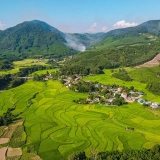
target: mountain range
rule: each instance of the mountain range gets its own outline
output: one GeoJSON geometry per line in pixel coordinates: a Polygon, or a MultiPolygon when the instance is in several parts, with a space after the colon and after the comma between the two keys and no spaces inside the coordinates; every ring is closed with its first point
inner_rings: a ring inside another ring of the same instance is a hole
{"type": "Polygon", "coordinates": [[[27,21],[5,30],[0,32],[0,58],[6,58],[9,56],[15,56],[19,57],[32,56],[51,55],[54,57],[63,57],[76,54],[80,51],[85,51],[86,49],[91,50],[98,50],[129,45],[136,45],[148,43],[154,43],[160,40],[160,20],[152,20],[141,24],[135,27],[131,27],[127,28],[113,30],[106,33],[97,33],[93,34],[87,33],[82,34],[78,33],[64,33],[44,22],[36,20],[31,21],[27,21]]]}

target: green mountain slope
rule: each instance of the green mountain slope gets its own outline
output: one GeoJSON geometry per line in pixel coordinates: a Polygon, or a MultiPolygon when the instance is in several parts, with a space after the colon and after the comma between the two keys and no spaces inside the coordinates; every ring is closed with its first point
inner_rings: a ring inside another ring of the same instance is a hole
{"type": "Polygon", "coordinates": [[[113,49],[109,49],[93,50],[89,50],[82,53],[79,53],[72,58],[74,59],[72,59],[67,62],[62,70],[62,73],[70,75],[75,74],[80,74],[84,75],[93,74],[97,74],[102,73],[103,68],[113,68],[120,67],[133,66],[141,64],[152,59],[156,54],[160,52],[160,42],[158,42],[151,45],[145,45],[145,44],[138,46],[126,46],[119,48],[113,49]]]}
{"type": "Polygon", "coordinates": [[[0,32],[0,51],[1,57],[4,57],[8,55],[13,54],[18,56],[27,55],[36,55],[51,54],[56,57],[74,54],[77,52],[64,44],[66,41],[64,37],[64,33],[60,32],[60,31],[53,27],[52,27],[44,22],[43,22],[35,20],[34,21],[24,22],[14,27],[5,30],[0,32]]]}
{"type": "Polygon", "coordinates": [[[97,74],[102,73],[103,68],[112,68],[138,65],[150,60],[158,53],[160,53],[160,20],[153,20],[144,23],[138,26],[114,30],[100,36],[105,39],[103,40],[97,44],[91,46],[89,49],[82,53],[77,54],[72,60],[68,61],[62,71],[65,74],[74,74],[76,73],[85,75],[92,74],[97,74]]]}
{"type": "Polygon", "coordinates": [[[106,33],[103,36],[104,40],[99,43],[91,47],[90,49],[102,49],[114,47],[118,47],[128,45],[137,45],[149,43],[153,43],[159,41],[160,41],[160,20],[152,20],[147,22],[146,22],[139,25],[135,27],[124,28],[120,29],[113,30],[106,33]]]}

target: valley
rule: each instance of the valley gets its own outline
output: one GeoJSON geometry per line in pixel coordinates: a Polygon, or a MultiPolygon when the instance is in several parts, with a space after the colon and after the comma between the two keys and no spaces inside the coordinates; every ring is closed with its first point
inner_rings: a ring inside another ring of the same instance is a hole
{"type": "MultiPolygon", "coordinates": [[[[57,159],[65,159],[74,152],[85,151],[88,156],[92,145],[100,152],[102,151],[125,150],[149,148],[160,142],[159,131],[160,118],[159,116],[160,110],[156,109],[153,113],[151,108],[146,108],[142,105],[136,102],[134,103],[129,103],[122,106],[106,106],[98,104],[77,104],[73,102],[74,99],[87,98],[87,94],[83,93],[76,93],[68,89],[59,82],[51,80],[44,82],[37,82],[31,80],[20,86],[0,93],[1,109],[1,113],[5,112],[10,107],[15,106],[16,108],[13,112],[13,114],[19,114],[20,119],[25,117],[24,125],[24,129],[26,136],[22,134],[19,136],[23,136],[18,141],[23,153],[21,157],[22,160],[27,158],[30,159],[38,154],[43,160],[50,160],[53,156],[57,159]],[[126,127],[133,127],[134,131],[127,130],[126,127]],[[25,145],[21,142],[25,137],[25,145]],[[32,101],[31,105],[27,107],[30,100],[32,101]],[[31,147],[33,149],[29,151],[31,147]]],[[[145,92],[145,99],[150,99],[159,102],[159,96],[152,94],[145,89],[145,84],[136,81],[128,82],[111,77],[111,70],[105,70],[103,75],[84,77],[84,80],[97,81],[106,84],[116,84],[130,87],[133,86],[137,89],[145,92]]],[[[17,140],[12,136],[10,140],[6,145],[13,146],[17,144],[17,140]]],[[[3,138],[4,129],[1,129],[1,134],[3,138]]],[[[133,70],[132,68],[128,68],[129,71],[133,70]]]]}
{"type": "Polygon", "coordinates": [[[156,145],[160,145],[160,82],[159,83],[160,76],[159,55],[160,51],[159,26],[160,21],[149,21],[134,27],[113,30],[106,33],[97,33],[93,34],[87,33],[82,34],[76,33],[64,33],[42,21],[35,20],[25,22],[13,27],[0,32],[0,138],[0,155],[3,159],[12,160],[73,160],[73,156],[79,155],[89,157],[93,151],[100,155],[116,153],[123,154],[123,152],[129,153],[138,152],[150,152],[156,145]],[[122,103],[114,103],[114,99],[120,99],[122,103]],[[158,106],[153,107],[152,102],[158,106]]]}

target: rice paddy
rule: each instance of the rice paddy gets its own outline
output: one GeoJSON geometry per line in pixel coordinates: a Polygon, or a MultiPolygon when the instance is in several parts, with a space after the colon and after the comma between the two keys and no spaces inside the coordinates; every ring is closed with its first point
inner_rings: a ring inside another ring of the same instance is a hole
{"type": "MultiPolygon", "coordinates": [[[[75,152],[85,151],[89,154],[91,146],[93,146],[99,151],[124,150],[150,148],[157,143],[160,144],[160,116],[157,116],[148,109],[146,109],[141,105],[137,103],[128,104],[120,107],[108,107],[97,104],[91,104],[83,105],[74,103],[73,100],[87,97],[87,95],[82,93],[76,93],[69,90],[58,81],[34,82],[30,80],[26,83],[18,87],[0,93],[0,114],[3,114],[9,107],[16,106],[14,114],[22,113],[18,117],[25,118],[24,127],[27,134],[22,136],[23,141],[26,137],[26,143],[23,147],[23,154],[22,159],[31,159],[31,156],[35,155],[26,151],[29,148],[33,148],[43,160],[65,160],[71,154],[75,152]],[[135,131],[126,130],[126,127],[133,127],[135,131]],[[32,104],[28,107],[28,100],[32,100],[32,104]]],[[[138,87],[144,90],[143,85],[138,87]]],[[[100,82],[106,80],[102,78],[100,82]]],[[[11,141],[13,146],[14,141],[11,141]]]]}
{"type": "Polygon", "coordinates": [[[0,74],[11,74],[18,73],[19,72],[19,68],[26,67],[28,67],[32,65],[49,65],[45,63],[48,61],[47,60],[47,59],[42,60],[34,59],[23,59],[25,60],[18,61],[14,61],[13,64],[13,69],[4,71],[0,71],[0,74]]]}

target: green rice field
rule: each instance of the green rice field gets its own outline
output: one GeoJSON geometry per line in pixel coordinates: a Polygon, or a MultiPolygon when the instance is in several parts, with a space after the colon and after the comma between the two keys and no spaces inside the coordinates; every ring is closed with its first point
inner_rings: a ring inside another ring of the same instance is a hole
{"type": "Polygon", "coordinates": [[[39,74],[37,75],[46,74],[48,70],[49,73],[55,72],[59,70],[57,67],[56,69],[52,69],[42,70],[37,71],[29,75],[39,74]]]}
{"type": "Polygon", "coordinates": [[[38,61],[38,59],[25,59],[21,61],[15,61],[13,62],[14,68],[10,70],[4,71],[0,71],[0,74],[11,74],[18,73],[19,72],[19,68],[24,67],[28,67],[32,65],[49,65],[45,63],[48,61],[45,59],[41,61],[38,61]]]}
{"type": "MultiPolygon", "coordinates": [[[[0,115],[15,104],[14,114],[22,113],[18,116],[25,119],[24,125],[26,133],[26,143],[23,147],[23,159],[30,159],[32,154],[27,152],[27,148],[32,147],[43,160],[66,160],[68,156],[75,152],[85,151],[89,155],[91,146],[94,146],[100,153],[101,151],[124,150],[150,148],[156,144],[160,144],[160,116],[155,114],[160,112],[158,110],[152,113],[151,109],[146,109],[141,105],[137,103],[128,104],[120,107],[109,107],[96,104],[91,104],[83,105],[74,103],[73,100],[87,97],[87,94],[77,93],[69,90],[58,81],[36,82],[30,81],[20,86],[0,93],[0,115]],[[135,131],[126,130],[125,127],[133,127],[135,131]],[[31,105],[27,105],[29,101],[33,101],[31,105]]],[[[105,71],[107,75],[99,75],[85,78],[88,79],[98,81],[102,83],[114,83],[114,78],[109,78],[109,71],[105,71]]],[[[115,80],[115,84],[117,81],[121,84],[125,83],[125,85],[136,85],[137,89],[145,91],[144,86],[137,82],[130,82],[134,84],[131,84],[117,80],[115,80]]],[[[151,97],[158,100],[158,97],[150,94],[151,97]]]]}

